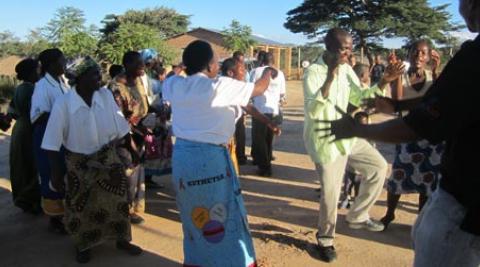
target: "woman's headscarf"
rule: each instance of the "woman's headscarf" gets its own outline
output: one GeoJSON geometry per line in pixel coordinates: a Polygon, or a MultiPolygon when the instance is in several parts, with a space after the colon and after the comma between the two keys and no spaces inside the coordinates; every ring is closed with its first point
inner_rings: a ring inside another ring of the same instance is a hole
{"type": "Polygon", "coordinates": [[[78,59],[71,64],[67,67],[67,77],[70,81],[71,84],[76,84],[77,82],[78,77],[79,77],[89,70],[93,68],[101,69],[97,62],[93,59],[88,56],[83,58],[78,59]]]}

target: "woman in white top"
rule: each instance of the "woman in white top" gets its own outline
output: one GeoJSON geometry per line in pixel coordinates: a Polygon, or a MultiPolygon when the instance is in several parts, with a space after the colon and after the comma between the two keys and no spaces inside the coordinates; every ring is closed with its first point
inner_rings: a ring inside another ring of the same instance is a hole
{"type": "Polygon", "coordinates": [[[41,144],[50,114],[55,101],[69,90],[69,88],[63,78],[66,62],[64,55],[59,49],[48,49],[40,53],[39,58],[41,65],[43,77],[36,83],[32,98],[30,113],[30,118],[33,125],[33,146],[36,166],[40,177],[40,184],[42,200],[42,206],[44,213],[50,216],[50,230],[64,234],[65,232],[62,220],[64,209],[63,201],[64,195],[54,189],[50,181],[51,174],[46,152],[45,150],[41,149],[41,144]]]}
{"type": "Polygon", "coordinates": [[[90,261],[90,249],[108,240],[117,240],[117,248],[123,250],[132,255],[141,255],[142,249],[130,243],[131,239],[126,167],[132,163],[121,159],[122,151],[126,150],[133,152],[129,133],[130,129],[129,125],[116,103],[111,92],[105,88],[100,89],[101,75],[99,65],[90,58],[86,58],[72,68],[73,83],[75,88],[57,100],[53,108],[46,130],[42,145],[43,149],[48,150],[48,156],[52,171],[52,183],[56,190],[61,192],[65,191],[65,221],[66,229],[74,241],[77,252],[76,260],[81,264],[90,261]],[[65,159],[67,172],[65,188],[62,166],[62,157],[60,151],[63,146],[65,150],[65,159]]]}
{"type": "Polygon", "coordinates": [[[248,228],[247,219],[238,179],[228,152],[226,146],[235,130],[235,119],[238,115],[238,106],[246,106],[252,96],[258,96],[266,90],[273,72],[271,69],[266,69],[261,79],[255,83],[247,83],[227,77],[217,77],[219,70],[218,60],[210,45],[203,41],[194,41],[187,46],[183,54],[183,62],[186,67],[187,77],[174,76],[166,80],[163,89],[163,97],[171,103],[173,131],[176,139],[172,161],[173,173],[173,182],[177,195],[177,202],[183,227],[184,241],[184,264],[190,266],[255,266],[255,255],[252,241],[248,228]]]}
{"type": "MultiPolygon", "coordinates": [[[[381,219],[386,228],[395,217],[395,210],[398,204],[401,194],[414,193],[419,193],[419,210],[421,210],[427,199],[436,188],[440,177],[440,159],[444,149],[444,144],[434,145],[430,144],[425,140],[416,142],[401,144],[396,146],[396,155],[393,164],[392,178],[388,180],[387,187],[388,192],[387,201],[387,208],[386,215],[381,219]]],[[[428,41],[424,40],[420,40],[413,43],[409,53],[410,68],[396,83],[393,88],[392,94],[397,100],[411,101],[414,99],[418,99],[426,93],[435,79],[440,61],[438,54],[430,48],[428,41]],[[432,59],[433,64],[431,70],[427,69],[427,63],[432,59]]]]}

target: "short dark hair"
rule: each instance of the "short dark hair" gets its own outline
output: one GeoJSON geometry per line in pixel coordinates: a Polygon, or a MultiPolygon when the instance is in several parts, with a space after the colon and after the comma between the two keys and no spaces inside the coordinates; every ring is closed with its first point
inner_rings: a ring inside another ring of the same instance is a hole
{"type": "Polygon", "coordinates": [[[214,55],[213,49],[209,43],[201,40],[197,40],[190,43],[185,49],[182,56],[182,61],[186,67],[185,71],[187,75],[192,75],[207,69],[210,62],[213,59],[214,55]]]}
{"type": "Polygon", "coordinates": [[[135,51],[127,51],[124,55],[122,61],[122,65],[125,66],[132,63],[137,57],[141,57],[141,54],[139,52],[135,51]]]}
{"type": "Polygon", "coordinates": [[[339,41],[340,37],[350,36],[350,34],[345,30],[341,28],[331,28],[327,33],[324,39],[325,46],[328,51],[332,51],[333,49],[332,45],[333,46],[340,46],[340,45],[339,41]]]}
{"type": "Polygon", "coordinates": [[[432,42],[430,40],[426,39],[420,39],[412,42],[409,48],[408,54],[412,53],[413,49],[415,49],[418,45],[423,44],[424,44],[428,47],[429,51],[430,52],[432,48],[432,42]]]}
{"type": "Polygon", "coordinates": [[[265,55],[266,57],[267,52],[262,50],[258,52],[257,57],[257,61],[260,63],[262,63],[264,60],[265,55]]]}
{"type": "Polygon", "coordinates": [[[109,74],[112,79],[123,72],[124,72],[124,67],[122,65],[114,64],[110,66],[109,70],[109,74]]]}
{"type": "Polygon", "coordinates": [[[267,65],[274,64],[274,58],[273,53],[269,52],[266,52],[264,56],[262,61],[261,62],[262,65],[267,65]]]}
{"type": "Polygon", "coordinates": [[[243,52],[239,51],[235,51],[237,52],[234,52],[232,57],[236,59],[240,59],[238,58],[243,57],[245,56],[243,52]]]}
{"type": "Polygon", "coordinates": [[[25,81],[29,79],[32,73],[36,72],[39,64],[39,61],[32,58],[28,58],[21,60],[15,67],[15,71],[17,74],[17,79],[20,80],[25,81]]]}
{"type": "Polygon", "coordinates": [[[232,71],[234,69],[237,62],[237,60],[236,59],[232,57],[233,58],[229,58],[225,60],[224,60],[221,66],[221,72],[223,76],[228,76],[228,71],[232,71]]]}
{"type": "Polygon", "coordinates": [[[60,58],[64,56],[63,52],[60,49],[56,48],[50,48],[52,49],[47,49],[43,51],[39,54],[38,60],[40,60],[42,73],[45,74],[52,64],[59,60],[60,58]]]}
{"type": "Polygon", "coordinates": [[[152,71],[156,76],[165,74],[166,73],[166,69],[164,68],[162,63],[159,61],[155,61],[153,64],[153,66],[151,68],[152,71]]]}
{"type": "Polygon", "coordinates": [[[359,78],[363,76],[364,73],[369,72],[369,66],[365,64],[357,63],[353,68],[354,71],[359,78]]]}

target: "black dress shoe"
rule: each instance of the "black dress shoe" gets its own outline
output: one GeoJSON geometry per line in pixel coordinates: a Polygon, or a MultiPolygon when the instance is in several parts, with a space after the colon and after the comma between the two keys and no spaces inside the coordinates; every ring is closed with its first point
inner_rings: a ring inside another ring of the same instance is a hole
{"type": "Polygon", "coordinates": [[[50,231],[57,234],[66,235],[67,233],[61,217],[50,217],[49,226],[48,226],[50,231]]]}
{"type": "Polygon", "coordinates": [[[89,249],[81,251],[77,250],[76,255],[76,259],[78,263],[84,264],[89,262],[91,258],[90,250],[89,249]]]}
{"type": "Polygon", "coordinates": [[[332,262],[337,259],[337,254],[335,250],[334,246],[322,246],[318,245],[319,256],[321,260],[328,263],[332,262]]]}
{"type": "Polygon", "coordinates": [[[247,160],[246,158],[242,159],[244,158],[240,159],[237,160],[237,161],[239,165],[246,165],[248,161],[247,160]]]}
{"type": "Polygon", "coordinates": [[[142,224],[146,221],[143,218],[135,213],[131,213],[133,214],[130,214],[130,220],[131,224],[140,225],[138,224],[142,224]]]}
{"type": "Polygon", "coordinates": [[[123,241],[117,241],[116,245],[117,249],[126,251],[129,255],[136,256],[137,256],[143,253],[143,249],[138,246],[134,245],[127,241],[121,240],[123,241]]]}
{"type": "Polygon", "coordinates": [[[271,169],[258,169],[257,171],[257,175],[263,177],[270,177],[272,176],[272,172],[271,169]]]}

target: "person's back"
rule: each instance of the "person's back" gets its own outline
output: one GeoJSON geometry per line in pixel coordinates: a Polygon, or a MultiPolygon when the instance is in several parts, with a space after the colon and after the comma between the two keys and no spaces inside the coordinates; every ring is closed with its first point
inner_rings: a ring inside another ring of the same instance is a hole
{"type": "MultiPolygon", "coordinates": [[[[173,132],[177,137],[195,141],[207,141],[210,143],[221,144],[230,138],[234,131],[234,125],[226,121],[234,121],[236,117],[236,109],[229,105],[231,96],[224,89],[218,90],[218,88],[225,88],[242,86],[244,83],[226,77],[222,77],[215,79],[211,79],[201,73],[185,77],[177,76],[167,79],[164,84],[163,92],[165,99],[171,103],[172,109],[173,132]],[[218,133],[229,133],[224,136],[218,133]],[[224,84],[232,84],[228,87],[224,84]]],[[[249,92],[244,90],[241,92],[249,92]]]]}
{"type": "MultiPolygon", "coordinates": [[[[279,110],[278,106],[280,102],[282,92],[286,91],[285,90],[285,76],[281,70],[277,70],[278,74],[276,78],[271,81],[270,85],[263,95],[259,96],[253,98],[253,104],[260,112],[265,113],[270,113],[275,115],[279,115],[279,110]]],[[[263,67],[256,68],[254,72],[254,77],[251,78],[255,81],[261,78],[263,71],[269,66],[261,66],[263,67]]]]}

